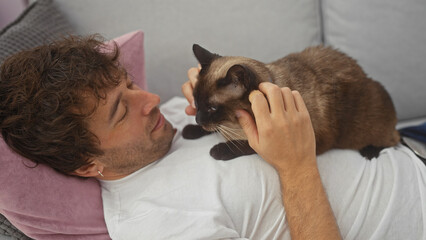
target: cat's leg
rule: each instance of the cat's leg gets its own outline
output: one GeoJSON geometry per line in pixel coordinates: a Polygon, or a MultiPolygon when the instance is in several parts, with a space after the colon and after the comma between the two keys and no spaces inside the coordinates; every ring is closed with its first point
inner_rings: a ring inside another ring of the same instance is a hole
{"type": "Polygon", "coordinates": [[[363,148],[359,151],[362,156],[369,160],[373,159],[371,158],[376,158],[378,157],[380,153],[385,147],[378,147],[371,145],[369,145],[363,148]]]}
{"type": "Polygon", "coordinates": [[[219,160],[228,160],[241,156],[254,154],[255,152],[249,145],[247,140],[230,140],[232,141],[228,141],[225,143],[220,143],[216,145],[210,150],[210,154],[214,159],[219,160]]]}
{"type": "Polygon", "coordinates": [[[201,137],[212,133],[205,130],[199,125],[192,124],[188,124],[187,127],[186,125],[182,131],[182,134],[183,138],[188,139],[197,139],[201,137]]]}

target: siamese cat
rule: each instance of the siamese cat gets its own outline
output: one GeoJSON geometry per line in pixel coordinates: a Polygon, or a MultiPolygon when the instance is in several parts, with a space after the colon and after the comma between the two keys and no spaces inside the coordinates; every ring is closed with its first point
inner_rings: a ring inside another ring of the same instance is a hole
{"type": "Polygon", "coordinates": [[[360,150],[361,155],[369,159],[376,157],[383,148],[396,145],[400,139],[399,132],[395,129],[397,121],[396,114],[391,98],[382,85],[368,77],[361,68],[354,60],[343,53],[329,47],[317,46],[308,48],[299,53],[294,53],[268,64],[244,57],[238,57],[222,56],[212,53],[198,45],[194,44],[193,49],[195,56],[201,65],[198,81],[194,87],[193,94],[197,110],[196,117],[197,125],[188,125],[183,130],[183,137],[187,139],[195,139],[213,132],[219,132],[227,139],[227,143],[220,143],[212,147],[209,155],[218,160],[228,160],[241,156],[255,153],[248,143],[246,136],[241,128],[235,115],[235,109],[243,109],[253,115],[248,97],[250,92],[257,89],[261,82],[271,82],[281,87],[288,87],[292,90],[299,91],[305,102],[311,118],[316,138],[316,151],[318,155],[333,148],[350,149],[360,150]]]}

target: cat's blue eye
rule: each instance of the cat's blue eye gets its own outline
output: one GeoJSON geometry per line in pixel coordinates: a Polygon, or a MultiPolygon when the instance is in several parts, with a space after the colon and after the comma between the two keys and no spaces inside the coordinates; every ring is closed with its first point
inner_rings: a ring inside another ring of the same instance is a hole
{"type": "Polygon", "coordinates": [[[212,106],[208,108],[208,112],[211,113],[218,111],[217,110],[217,108],[216,107],[212,107],[212,106]]]}

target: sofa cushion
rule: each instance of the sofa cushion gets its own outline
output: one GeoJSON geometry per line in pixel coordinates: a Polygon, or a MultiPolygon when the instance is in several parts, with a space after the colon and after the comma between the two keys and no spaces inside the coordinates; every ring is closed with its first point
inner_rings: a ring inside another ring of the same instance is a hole
{"type": "Polygon", "coordinates": [[[12,239],[27,240],[31,239],[25,235],[14,226],[2,215],[0,215],[0,239],[4,240],[3,239],[1,236],[3,235],[12,237],[12,239]]]}
{"type": "Polygon", "coordinates": [[[84,239],[106,239],[108,235],[104,221],[102,208],[101,195],[99,184],[95,179],[81,179],[74,177],[67,177],[42,164],[35,167],[33,163],[12,152],[2,139],[0,145],[2,173],[0,176],[1,195],[0,196],[0,212],[15,226],[28,236],[37,239],[73,239],[77,237],[84,239]]]}
{"type": "Polygon", "coordinates": [[[396,107],[399,120],[413,119],[426,116],[426,108],[424,104],[426,100],[426,69],[425,65],[426,59],[426,1],[372,0],[350,0],[346,1],[336,0],[322,0],[324,27],[324,39],[325,43],[341,50],[356,59],[370,77],[381,82],[390,93],[396,107]]]}
{"type": "Polygon", "coordinates": [[[43,43],[46,43],[61,36],[73,32],[72,26],[64,17],[52,3],[52,0],[39,0],[30,6],[13,22],[0,31],[0,63],[8,56],[19,51],[32,48],[43,43]]]}
{"type": "Polygon", "coordinates": [[[137,85],[143,89],[148,90],[145,75],[144,43],[144,36],[143,32],[139,30],[140,31],[134,31],[123,35],[112,40],[106,43],[113,47],[113,41],[116,42],[120,49],[120,54],[119,59],[120,63],[126,70],[128,74],[137,85]]]}

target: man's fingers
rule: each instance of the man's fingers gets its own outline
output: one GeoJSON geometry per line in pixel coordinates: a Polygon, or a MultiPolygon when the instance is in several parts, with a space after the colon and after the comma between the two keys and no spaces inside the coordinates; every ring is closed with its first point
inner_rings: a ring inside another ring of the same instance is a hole
{"type": "Polygon", "coordinates": [[[285,87],[281,89],[281,91],[283,96],[285,109],[287,113],[288,112],[292,113],[296,111],[297,111],[296,105],[295,104],[294,97],[292,91],[287,87],[285,87]]]}
{"type": "Polygon", "coordinates": [[[191,106],[187,106],[185,110],[185,112],[187,115],[194,116],[196,115],[196,109],[191,106]]]}
{"type": "Polygon", "coordinates": [[[249,96],[249,100],[251,103],[252,110],[254,115],[257,126],[261,126],[259,125],[262,124],[269,123],[270,119],[270,115],[268,102],[266,98],[263,93],[257,90],[255,90],[251,92],[249,96]]]}
{"type": "Polygon", "coordinates": [[[295,104],[297,108],[298,111],[301,112],[308,112],[307,108],[301,95],[298,91],[292,91],[292,93],[294,97],[295,104]]]}
{"type": "Polygon", "coordinates": [[[190,82],[189,80],[182,85],[182,92],[189,103],[190,103],[191,107],[195,109],[195,106],[193,94],[193,88],[191,83],[190,82]]]}
{"type": "Polygon", "coordinates": [[[192,86],[193,87],[194,87],[198,79],[198,75],[199,73],[201,68],[199,67],[192,67],[194,68],[190,68],[187,73],[188,77],[189,80],[192,86]]]}
{"type": "Polygon", "coordinates": [[[258,133],[256,125],[253,119],[250,115],[250,114],[243,110],[237,110],[236,113],[239,123],[244,131],[248,139],[250,146],[255,149],[257,147],[259,139],[258,138],[258,133]]]}
{"type": "Polygon", "coordinates": [[[266,96],[268,100],[270,108],[272,114],[282,114],[284,111],[284,103],[282,93],[280,88],[276,85],[271,83],[265,82],[264,82],[259,85],[259,90],[261,90],[266,96]]]}
{"type": "Polygon", "coordinates": [[[182,91],[185,96],[192,107],[193,108],[195,109],[196,107],[194,102],[193,93],[193,89],[195,86],[198,80],[198,76],[201,69],[201,68],[200,64],[198,67],[194,67],[189,69],[187,73],[189,81],[186,82],[182,87],[182,91]]]}

